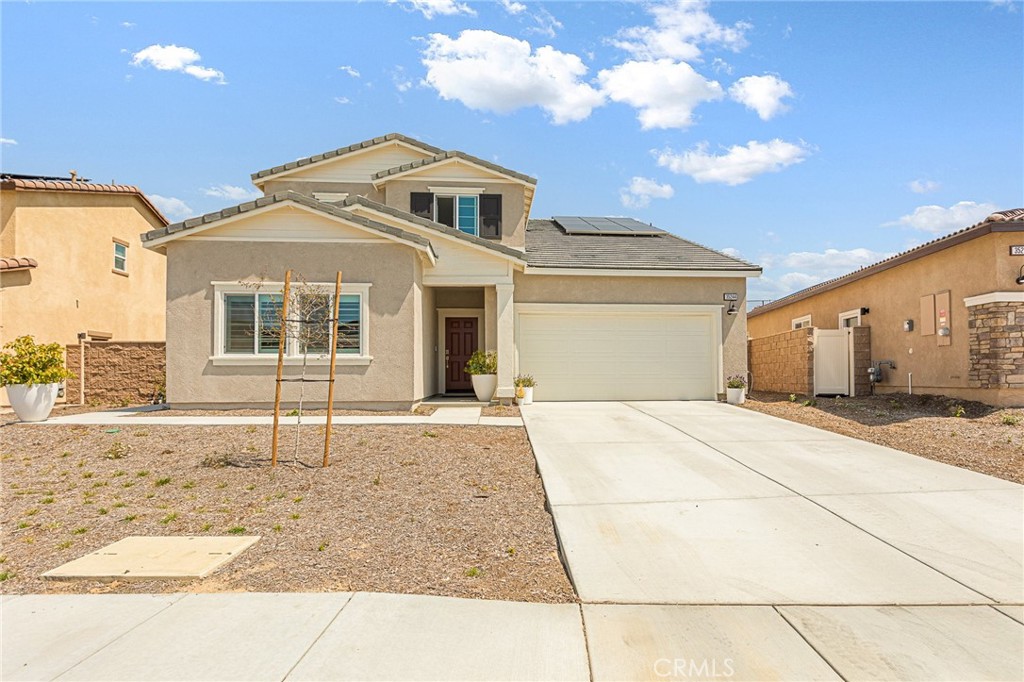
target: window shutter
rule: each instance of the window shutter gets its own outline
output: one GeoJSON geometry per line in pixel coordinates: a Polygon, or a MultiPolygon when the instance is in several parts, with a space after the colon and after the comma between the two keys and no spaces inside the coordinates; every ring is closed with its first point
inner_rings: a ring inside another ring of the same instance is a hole
{"type": "Polygon", "coordinates": [[[479,210],[480,220],[480,236],[484,238],[493,239],[500,239],[502,235],[502,196],[499,194],[484,194],[480,196],[479,210]]]}
{"type": "Polygon", "coordinates": [[[422,218],[429,220],[434,220],[433,209],[433,194],[428,192],[412,192],[410,195],[410,213],[422,218]]]}

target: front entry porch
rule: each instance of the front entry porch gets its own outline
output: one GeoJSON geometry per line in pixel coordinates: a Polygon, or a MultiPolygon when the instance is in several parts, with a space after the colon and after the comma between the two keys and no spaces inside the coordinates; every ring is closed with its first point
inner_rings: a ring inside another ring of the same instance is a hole
{"type": "Polygon", "coordinates": [[[424,287],[424,315],[430,319],[424,345],[433,344],[432,362],[434,371],[428,373],[425,383],[425,395],[459,396],[473,394],[469,375],[465,373],[465,365],[475,350],[496,351],[498,355],[498,387],[494,397],[498,399],[511,399],[514,395],[513,383],[515,358],[512,288],[511,283],[470,287],[460,286],[444,286],[424,287]]]}

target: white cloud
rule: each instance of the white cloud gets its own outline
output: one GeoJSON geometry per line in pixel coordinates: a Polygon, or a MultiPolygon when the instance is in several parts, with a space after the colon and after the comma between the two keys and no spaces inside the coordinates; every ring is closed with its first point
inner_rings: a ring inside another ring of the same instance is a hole
{"type": "Polygon", "coordinates": [[[748,76],[738,79],[729,89],[729,94],[732,99],[757,112],[760,118],[766,121],[788,109],[781,99],[794,96],[790,84],[774,75],[764,76],[748,76]]]}
{"type": "Polygon", "coordinates": [[[136,27],[136,25],[134,22],[124,21],[120,23],[120,26],[127,29],[132,29],[136,27]]]}
{"type": "Polygon", "coordinates": [[[0,138],[0,145],[16,145],[19,143],[15,140],[10,138],[0,138]]]}
{"type": "Polygon", "coordinates": [[[620,199],[623,206],[633,208],[642,208],[648,206],[652,199],[668,199],[674,195],[674,190],[670,184],[660,184],[652,179],[634,176],[628,186],[620,188],[620,199]]]}
{"type": "Polygon", "coordinates": [[[514,0],[499,0],[500,4],[509,14],[516,15],[522,13],[528,8],[523,4],[514,0]]]}
{"type": "Polygon", "coordinates": [[[338,70],[342,71],[348,75],[354,78],[360,78],[361,76],[360,72],[351,66],[347,65],[338,66],[338,70]]]}
{"type": "Polygon", "coordinates": [[[346,104],[350,104],[351,100],[347,97],[342,96],[338,96],[333,98],[336,103],[344,105],[346,104]]]}
{"type": "Polygon", "coordinates": [[[736,258],[742,258],[741,252],[737,248],[727,247],[720,250],[723,254],[736,258]]]}
{"type": "Polygon", "coordinates": [[[194,211],[183,201],[177,198],[171,197],[166,197],[156,194],[147,194],[147,196],[158,209],[167,217],[172,220],[179,221],[184,219],[193,215],[194,211]]]}
{"type": "Polygon", "coordinates": [[[662,59],[655,61],[631,61],[600,72],[598,78],[604,93],[614,101],[627,103],[639,110],[638,117],[643,129],[666,128],[686,128],[693,123],[692,112],[700,103],[721,99],[724,93],[718,82],[707,80],[686,63],[662,59]]]}
{"type": "Polygon", "coordinates": [[[1009,13],[1014,13],[1018,11],[1018,5],[1019,3],[1014,0],[990,0],[989,4],[990,8],[995,9],[1004,8],[1009,13]]]}
{"type": "MultiPolygon", "coordinates": [[[[409,8],[414,11],[418,11],[427,19],[432,19],[437,16],[449,16],[463,14],[475,16],[476,12],[466,4],[457,2],[454,0],[409,0],[409,8]]],[[[400,0],[388,0],[388,4],[396,4],[400,0]]]]}
{"type": "Polygon", "coordinates": [[[422,62],[427,68],[425,83],[435,89],[443,99],[459,101],[471,109],[508,113],[527,106],[538,106],[548,113],[555,125],[586,119],[594,108],[603,104],[604,95],[580,79],[588,72],[579,56],[558,51],[549,46],[532,49],[528,42],[486,30],[465,30],[455,39],[442,34],[430,34],[422,62]]]}
{"type": "Polygon", "coordinates": [[[531,17],[536,25],[526,28],[526,32],[542,35],[548,38],[554,38],[559,30],[563,28],[563,24],[546,9],[538,6],[537,11],[531,13],[531,17]]]}
{"type": "Polygon", "coordinates": [[[396,90],[400,93],[404,93],[413,88],[413,81],[408,77],[404,68],[399,65],[394,68],[391,73],[391,78],[396,90]]]}
{"type": "Polygon", "coordinates": [[[992,213],[999,210],[995,204],[987,203],[978,203],[971,201],[961,201],[947,208],[936,205],[927,205],[918,207],[910,214],[902,216],[898,220],[886,223],[885,226],[906,226],[919,230],[932,233],[943,233],[961,229],[982,221],[992,213]]]}
{"type": "Polygon", "coordinates": [[[202,190],[204,194],[208,196],[227,199],[240,202],[247,201],[263,196],[263,193],[258,190],[223,184],[208,187],[202,190]]]}
{"type": "Polygon", "coordinates": [[[732,75],[734,69],[729,63],[719,57],[715,57],[713,60],[711,65],[713,70],[717,73],[723,73],[727,75],[732,75]]]}
{"type": "Polygon", "coordinates": [[[738,22],[730,27],[719,24],[707,11],[708,3],[704,0],[674,0],[666,3],[653,5],[647,10],[653,17],[653,26],[642,26],[626,28],[619,31],[612,43],[640,59],[651,59],[668,58],[676,60],[692,60],[701,56],[701,45],[718,45],[736,52],[747,46],[745,34],[752,26],[746,22],[738,22]]]}
{"type": "Polygon", "coordinates": [[[855,248],[847,250],[829,249],[819,252],[792,252],[784,254],[763,254],[757,261],[764,269],[764,276],[755,280],[751,280],[749,298],[753,300],[773,300],[808,287],[852,272],[885,259],[893,254],[875,251],[865,248],[855,248]]]}
{"type": "Polygon", "coordinates": [[[908,188],[913,192],[919,194],[924,194],[936,191],[941,187],[941,183],[926,179],[916,179],[908,183],[908,188]]]}
{"type": "Polygon", "coordinates": [[[166,45],[153,44],[133,54],[131,64],[135,66],[144,66],[148,64],[161,71],[174,71],[184,73],[204,81],[215,81],[219,84],[226,84],[223,73],[218,70],[196,64],[201,58],[198,52],[191,48],[174,45],[166,45]]]}
{"type": "Polygon", "coordinates": [[[657,155],[657,165],[669,168],[673,172],[687,174],[700,183],[722,183],[732,186],[743,184],[764,173],[777,172],[787,167],[804,161],[811,153],[811,148],[805,143],[796,144],[777,139],[766,142],[750,141],[744,146],[736,145],[728,148],[724,154],[717,155],[709,153],[707,143],[702,143],[693,149],[680,153],[665,149],[657,155]]]}

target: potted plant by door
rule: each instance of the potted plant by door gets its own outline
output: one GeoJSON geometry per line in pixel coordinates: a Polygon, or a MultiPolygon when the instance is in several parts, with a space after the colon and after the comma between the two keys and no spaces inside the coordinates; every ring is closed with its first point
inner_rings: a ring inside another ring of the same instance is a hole
{"type": "Polygon", "coordinates": [[[517,402],[521,405],[530,405],[533,401],[533,391],[536,384],[535,379],[530,375],[524,375],[520,374],[515,378],[514,383],[516,390],[516,396],[517,402]]]}
{"type": "Polygon", "coordinates": [[[73,375],[65,368],[62,346],[58,343],[36,344],[32,336],[22,336],[4,345],[4,352],[0,354],[0,386],[5,386],[11,405],[19,419],[24,422],[44,421],[49,416],[57,397],[61,382],[73,375]]]}
{"type": "Polygon", "coordinates": [[[490,402],[495,392],[497,385],[497,355],[495,351],[485,352],[477,349],[466,363],[465,370],[471,377],[472,384],[477,400],[483,402],[490,402]]]}
{"type": "Polygon", "coordinates": [[[735,405],[742,404],[745,400],[745,389],[747,384],[745,376],[739,375],[735,375],[727,378],[727,403],[735,405]]]}

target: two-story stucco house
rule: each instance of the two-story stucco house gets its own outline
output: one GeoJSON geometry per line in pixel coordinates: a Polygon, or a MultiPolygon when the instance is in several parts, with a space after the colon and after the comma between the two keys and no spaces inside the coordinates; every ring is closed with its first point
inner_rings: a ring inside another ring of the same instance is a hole
{"type": "MultiPolygon", "coordinates": [[[[713,399],[722,392],[725,376],[746,372],[745,278],[759,276],[759,268],[631,219],[579,218],[529,219],[537,183],[536,179],[459,151],[446,151],[402,135],[391,134],[252,174],[264,198],[145,233],[144,244],[167,255],[167,396],[172,406],[266,406],[273,402],[278,347],[256,332],[264,310],[279,304],[284,272],[292,268],[306,281],[333,284],[337,270],[343,273],[336,405],[376,409],[408,407],[432,395],[470,391],[463,365],[475,348],[498,351],[498,397],[512,397],[514,376],[524,372],[537,378],[537,400],[664,399],[713,399]],[[245,283],[262,281],[258,290],[245,283]]],[[[285,369],[294,376],[302,359],[289,343],[285,369]]],[[[306,371],[322,377],[327,371],[327,357],[321,357],[306,371]]],[[[325,384],[314,384],[315,400],[325,400],[325,384]]]]}

